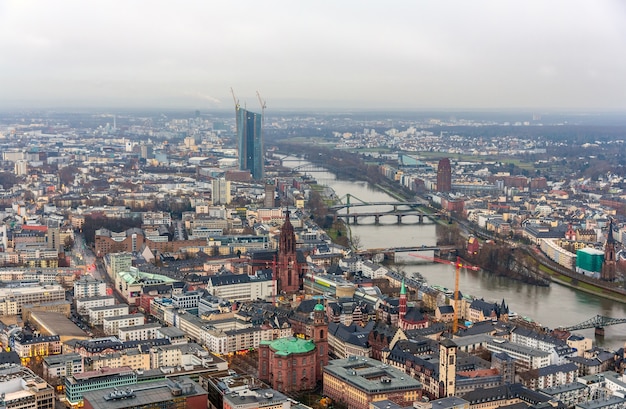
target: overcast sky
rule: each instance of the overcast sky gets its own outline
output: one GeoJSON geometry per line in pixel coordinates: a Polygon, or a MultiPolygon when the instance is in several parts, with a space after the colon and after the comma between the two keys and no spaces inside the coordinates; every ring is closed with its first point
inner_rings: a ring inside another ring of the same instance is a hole
{"type": "Polygon", "coordinates": [[[257,89],[267,102],[268,109],[497,109],[520,108],[541,109],[626,110],[626,1],[531,0],[509,1],[441,0],[373,1],[359,0],[275,1],[75,0],[0,0],[0,108],[82,107],[175,107],[205,110],[231,108],[233,104],[230,87],[249,108],[258,108],[257,89]]]}

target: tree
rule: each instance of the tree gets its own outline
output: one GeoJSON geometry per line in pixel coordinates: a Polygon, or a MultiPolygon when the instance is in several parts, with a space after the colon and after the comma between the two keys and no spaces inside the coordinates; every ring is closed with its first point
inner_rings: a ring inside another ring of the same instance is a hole
{"type": "Polygon", "coordinates": [[[64,243],[63,243],[65,251],[68,252],[73,248],[74,244],[75,243],[73,238],[72,237],[68,235],[64,240],[64,243]]]}

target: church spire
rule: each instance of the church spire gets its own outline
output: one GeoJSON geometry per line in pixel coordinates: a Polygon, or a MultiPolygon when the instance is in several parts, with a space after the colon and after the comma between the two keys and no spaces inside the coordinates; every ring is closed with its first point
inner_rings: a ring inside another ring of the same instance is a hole
{"type": "Polygon", "coordinates": [[[615,244],[615,240],[613,236],[613,219],[611,218],[610,220],[608,233],[607,238],[607,244],[615,244]]]}
{"type": "Polygon", "coordinates": [[[400,295],[406,295],[406,290],[404,277],[401,284],[400,295]]]}

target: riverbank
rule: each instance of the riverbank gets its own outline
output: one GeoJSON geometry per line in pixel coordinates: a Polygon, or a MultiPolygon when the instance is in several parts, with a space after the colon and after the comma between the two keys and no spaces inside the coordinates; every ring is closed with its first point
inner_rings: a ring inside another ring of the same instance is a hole
{"type": "Polygon", "coordinates": [[[626,304],[626,295],[614,290],[583,281],[581,281],[575,277],[568,276],[560,273],[543,264],[541,264],[539,268],[544,272],[549,275],[552,281],[564,286],[583,292],[614,301],[626,304]]]}

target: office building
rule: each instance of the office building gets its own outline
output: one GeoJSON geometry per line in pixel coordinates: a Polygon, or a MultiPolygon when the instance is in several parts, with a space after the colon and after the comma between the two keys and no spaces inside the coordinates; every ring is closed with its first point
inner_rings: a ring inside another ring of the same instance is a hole
{"type": "Polygon", "coordinates": [[[422,384],[407,374],[391,366],[383,365],[380,361],[352,356],[346,359],[338,359],[330,361],[328,365],[324,367],[323,394],[328,397],[334,402],[340,402],[352,409],[369,409],[371,402],[387,399],[401,406],[408,406],[421,399],[422,389],[422,384]]]}
{"type": "Polygon", "coordinates": [[[30,369],[18,366],[14,366],[0,370],[0,385],[1,407],[4,409],[52,409],[55,407],[54,390],[50,385],[41,378],[33,373],[30,369]]]}
{"type": "Polygon", "coordinates": [[[449,158],[444,158],[439,161],[437,171],[437,192],[451,192],[451,166],[449,158]]]}
{"type": "Polygon", "coordinates": [[[95,297],[106,296],[106,284],[104,281],[95,279],[92,277],[87,275],[83,275],[80,279],[74,282],[74,298],[79,299],[89,297],[95,297]]]}
{"type": "Polygon", "coordinates": [[[275,197],[276,185],[272,182],[274,181],[266,181],[265,186],[264,206],[269,208],[273,208],[275,205],[275,197]]]}
{"type": "Polygon", "coordinates": [[[82,406],[83,402],[83,393],[90,391],[95,391],[108,388],[123,387],[129,385],[136,384],[137,380],[137,375],[130,367],[110,368],[106,367],[98,370],[74,374],[66,378],[65,383],[65,389],[66,399],[72,408],[82,406]]]}
{"type": "Polygon", "coordinates": [[[37,304],[56,301],[61,301],[65,300],[65,291],[62,286],[54,284],[46,285],[42,285],[31,283],[11,283],[0,287],[0,315],[13,315],[22,313],[22,306],[25,304],[37,304]]]}
{"type": "Polygon", "coordinates": [[[231,182],[222,178],[220,179],[214,179],[212,182],[212,201],[213,205],[225,205],[231,203],[231,191],[230,193],[231,186],[231,182]]]}
{"type": "Polygon", "coordinates": [[[246,170],[250,172],[253,179],[258,180],[263,179],[263,170],[264,158],[262,134],[262,115],[242,108],[237,103],[236,108],[236,121],[239,152],[239,170],[246,170]]]}
{"type": "Polygon", "coordinates": [[[182,377],[175,379],[166,379],[132,384],[122,389],[110,388],[102,390],[84,392],[84,409],[153,408],[175,408],[179,409],[194,408],[207,408],[207,392],[189,378],[182,377]]]}
{"type": "Polygon", "coordinates": [[[124,315],[119,316],[109,317],[103,317],[103,329],[105,334],[110,335],[118,335],[120,327],[121,328],[133,326],[144,325],[145,323],[145,315],[138,313],[134,314],[124,315]]]}

